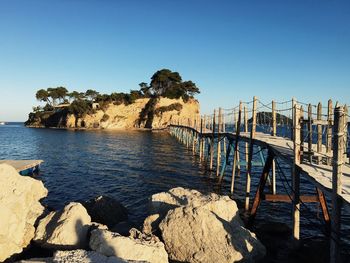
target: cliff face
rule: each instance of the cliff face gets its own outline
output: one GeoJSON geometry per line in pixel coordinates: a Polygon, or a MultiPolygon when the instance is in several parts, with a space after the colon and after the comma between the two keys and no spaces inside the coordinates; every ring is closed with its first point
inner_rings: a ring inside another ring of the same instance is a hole
{"type": "Polygon", "coordinates": [[[26,125],[32,127],[47,127],[70,128],[86,128],[91,129],[95,128],[110,129],[150,128],[156,129],[165,127],[172,121],[176,121],[179,119],[193,118],[199,114],[199,105],[198,101],[191,99],[185,103],[181,98],[179,99],[158,98],[156,99],[144,98],[136,100],[133,104],[125,105],[124,104],[118,105],[111,103],[107,105],[104,109],[96,109],[94,114],[87,114],[82,117],[78,117],[72,114],[68,114],[65,109],[55,113],[49,114],[44,118],[35,119],[27,121],[26,125]]]}

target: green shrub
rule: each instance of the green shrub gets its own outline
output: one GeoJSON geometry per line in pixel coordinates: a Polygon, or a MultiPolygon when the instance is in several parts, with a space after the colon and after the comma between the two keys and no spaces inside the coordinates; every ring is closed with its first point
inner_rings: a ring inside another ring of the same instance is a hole
{"type": "Polygon", "coordinates": [[[89,101],[78,99],[79,100],[74,100],[68,108],[68,113],[73,114],[77,117],[81,117],[85,115],[86,114],[90,114],[94,113],[94,110],[92,109],[92,105],[89,101]]]}
{"type": "Polygon", "coordinates": [[[166,112],[175,110],[177,111],[181,111],[183,107],[182,104],[178,103],[174,103],[167,106],[165,106],[159,107],[159,108],[155,110],[155,114],[158,116],[163,113],[166,112]]]}

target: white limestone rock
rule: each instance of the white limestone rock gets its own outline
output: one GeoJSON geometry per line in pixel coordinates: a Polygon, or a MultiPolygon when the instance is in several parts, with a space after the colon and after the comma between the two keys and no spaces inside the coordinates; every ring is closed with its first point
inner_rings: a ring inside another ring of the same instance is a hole
{"type": "Polygon", "coordinates": [[[96,229],[91,232],[90,243],[90,248],[93,250],[106,256],[115,256],[124,260],[128,260],[143,261],[151,263],[163,263],[168,262],[168,256],[165,250],[164,245],[157,237],[153,236],[148,236],[144,235],[140,232],[135,229],[131,229],[129,237],[125,237],[107,230],[96,229]]]}
{"type": "Polygon", "coordinates": [[[43,213],[44,208],[39,201],[46,196],[48,192],[41,181],[34,179],[30,177],[22,176],[11,166],[6,164],[0,164],[0,209],[1,213],[0,220],[0,263],[14,254],[19,253],[26,247],[27,247],[34,236],[35,229],[34,224],[39,216],[43,213]]]}
{"type": "Polygon", "coordinates": [[[235,201],[226,196],[222,196],[215,194],[204,195],[195,190],[191,190],[178,187],[165,192],[153,195],[151,199],[151,204],[152,212],[157,213],[145,219],[144,226],[145,232],[152,232],[159,231],[170,259],[182,262],[236,262],[240,261],[245,262],[254,262],[262,258],[266,252],[265,248],[256,237],[255,234],[244,228],[241,220],[239,216],[239,212],[235,201]]]}
{"type": "Polygon", "coordinates": [[[86,210],[80,203],[71,202],[61,210],[52,212],[40,221],[35,233],[34,241],[38,243],[41,247],[56,249],[70,249],[85,248],[88,243],[88,233],[91,223],[91,219],[86,210]]]}

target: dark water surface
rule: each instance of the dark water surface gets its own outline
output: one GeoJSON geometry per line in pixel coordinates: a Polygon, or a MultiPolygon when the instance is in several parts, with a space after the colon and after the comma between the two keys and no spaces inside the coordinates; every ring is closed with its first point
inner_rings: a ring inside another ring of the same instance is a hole
{"type": "Polygon", "coordinates": [[[161,132],[137,131],[74,131],[54,129],[38,129],[26,128],[21,124],[13,124],[0,127],[0,140],[1,154],[0,159],[44,159],[39,177],[43,181],[50,194],[44,201],[47,205],[55,209],[62,207],[67,203],[74,200],[86,200],[101,195],[109,195],[117,199],[129,209],[131,219],[139,223],[143,220],[147,213],[147,198],[158,192],[167,190],[175,186],[192,187],[206,192],[211,191],[212,187],[209,180],[204,174],[204,170],[199,169],[198,164],[192,154],[167,133],[161,132]]]}
{"type": "MultiPolygon", "coordinates": [[[[0,127],[0,159],[44,159],[39,177],[50,192],[44,202],[54,209],[61,208],[70,201],[85,200],[101,195],[107,195],[112,196],[128,208],[131,220],[140,225],[148,213],[147,209],[148,199],[152,194],[178,186],[197,189],[205,193],[212,192],[229,193],[231,172],[232,166],[228,166],[224,187],[219,190],[215,183],[215,175],[207,171],[204,164],[184,146],[166,132],[132,131],[108,131],[104,130],[90,131],[76,131],[49,129],[37,129],[25,128],[22,123],[14,123],[0,127]]],[[[319,206],[314,203],[301,207],[301,235],[303,239],[324,239],[324,224],[319,206]]],[[[287,203],[274,203],[262,202],[257,215],[256,222],[257,226],[270,222],[280,222],[291,226],[291,205],[287,203]]],[[[242,172],[236,177],[234,198],[240,205],[244,202],[245,176],[244,166],[242,172]]],[[[348,211],[344,211],[342,220],[343,226],[343,237],[342,244],[345,252],[349,251],[350,227],[350,217],[348,211]]],[[[291,181],[285,180],[281,174],[276,176],[278,193],[285,194],[291,181]]],[[[252,179],[252,199],[257,187],[262,167],[257,165],[253,170],[252,179]]],[[[315,194],[315,188],[302,175],[302,194],[315,194]]],[[[290,175],[290,170],[282,161],[281,166],[286,176],[290,175]]],[[[259,154],[254,161],[259,161],[259,154]]]]}

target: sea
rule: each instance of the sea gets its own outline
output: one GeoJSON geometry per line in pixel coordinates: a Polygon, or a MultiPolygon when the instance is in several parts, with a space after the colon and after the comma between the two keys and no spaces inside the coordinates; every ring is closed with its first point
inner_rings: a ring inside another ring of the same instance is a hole
{"type": "MultiPolygon", "coordinates": [[[[166,131],[160,132],[130,130],[126,131],[118,130],[75,130],[26,128],[23,123],[9,123],[0,126],[0,159],[40,159],[44,161],[41,166],[40,173],[34,177],[42,181],[50,193],[42,202],[50,209],[59,209],[68,203],[74,201],[84,201],[100,195],[108,195],[119,201],[128,209],[130,221],[140,227],[144,219],[149,213],[149,198],[153,194],[171,189],[179,186],[198,190],[204,193],[215,192],[221,194],[230,194],[230,183],[232,164],[228,164],[225,175],[225,179],[222,186],[218,185],[215,171],[209,171],[207,163],[200,161],[199,157],[180,143],[166,131]]],[[[261,201],[253,229],[264,234],[264,229],[272,229],[273,233],[279,235],[282,231],[277,230],[282,225],[291,228],[291,203],[277,203],[261,201]]],[[[301,205],[301,239],[308,243],[311,250],[313,245],[326,242],[325,233],[325,227],[320,206],[316,203],[309,203],[301,205]]],[[[290,167],[280,160],[277,175],[277,193],[291,195],[290,187],[290,167]]],[[[245,195],[245,165],[241,165],[241,171],[236,175],[235,190],[232,198],[237,201],[244,217],[243,207],[245,195]]],[[[251,202],[253,198],[258,185],[262,168],[261,160],[266,157],[266,152],[262,149],[254,148],[255,154],[253,161],[258,164],[253,167],[251,202]]],[[[347,208],[342,210],[342,244],[344,254],[350,254],[350,213],[347,208]]],[[[301,192],[305,195],[315,195],[315,187],[308,181],[306,177],[302,176],[301,192]]],[[[286,250],[278,240],[269,253],[277,253],[273,260],[290,257],[281,251],[286,250]]],[[[267,234],[261,238],[270,243],[271,235],[267,234]]],[[[326,196],[330,208],[330,196],[326,196]]],[[[240,145],[240,149],[244,149],[244,145],[240,145]]],[[[288,237],[278,237],[284,240],[288,237]]]]}

